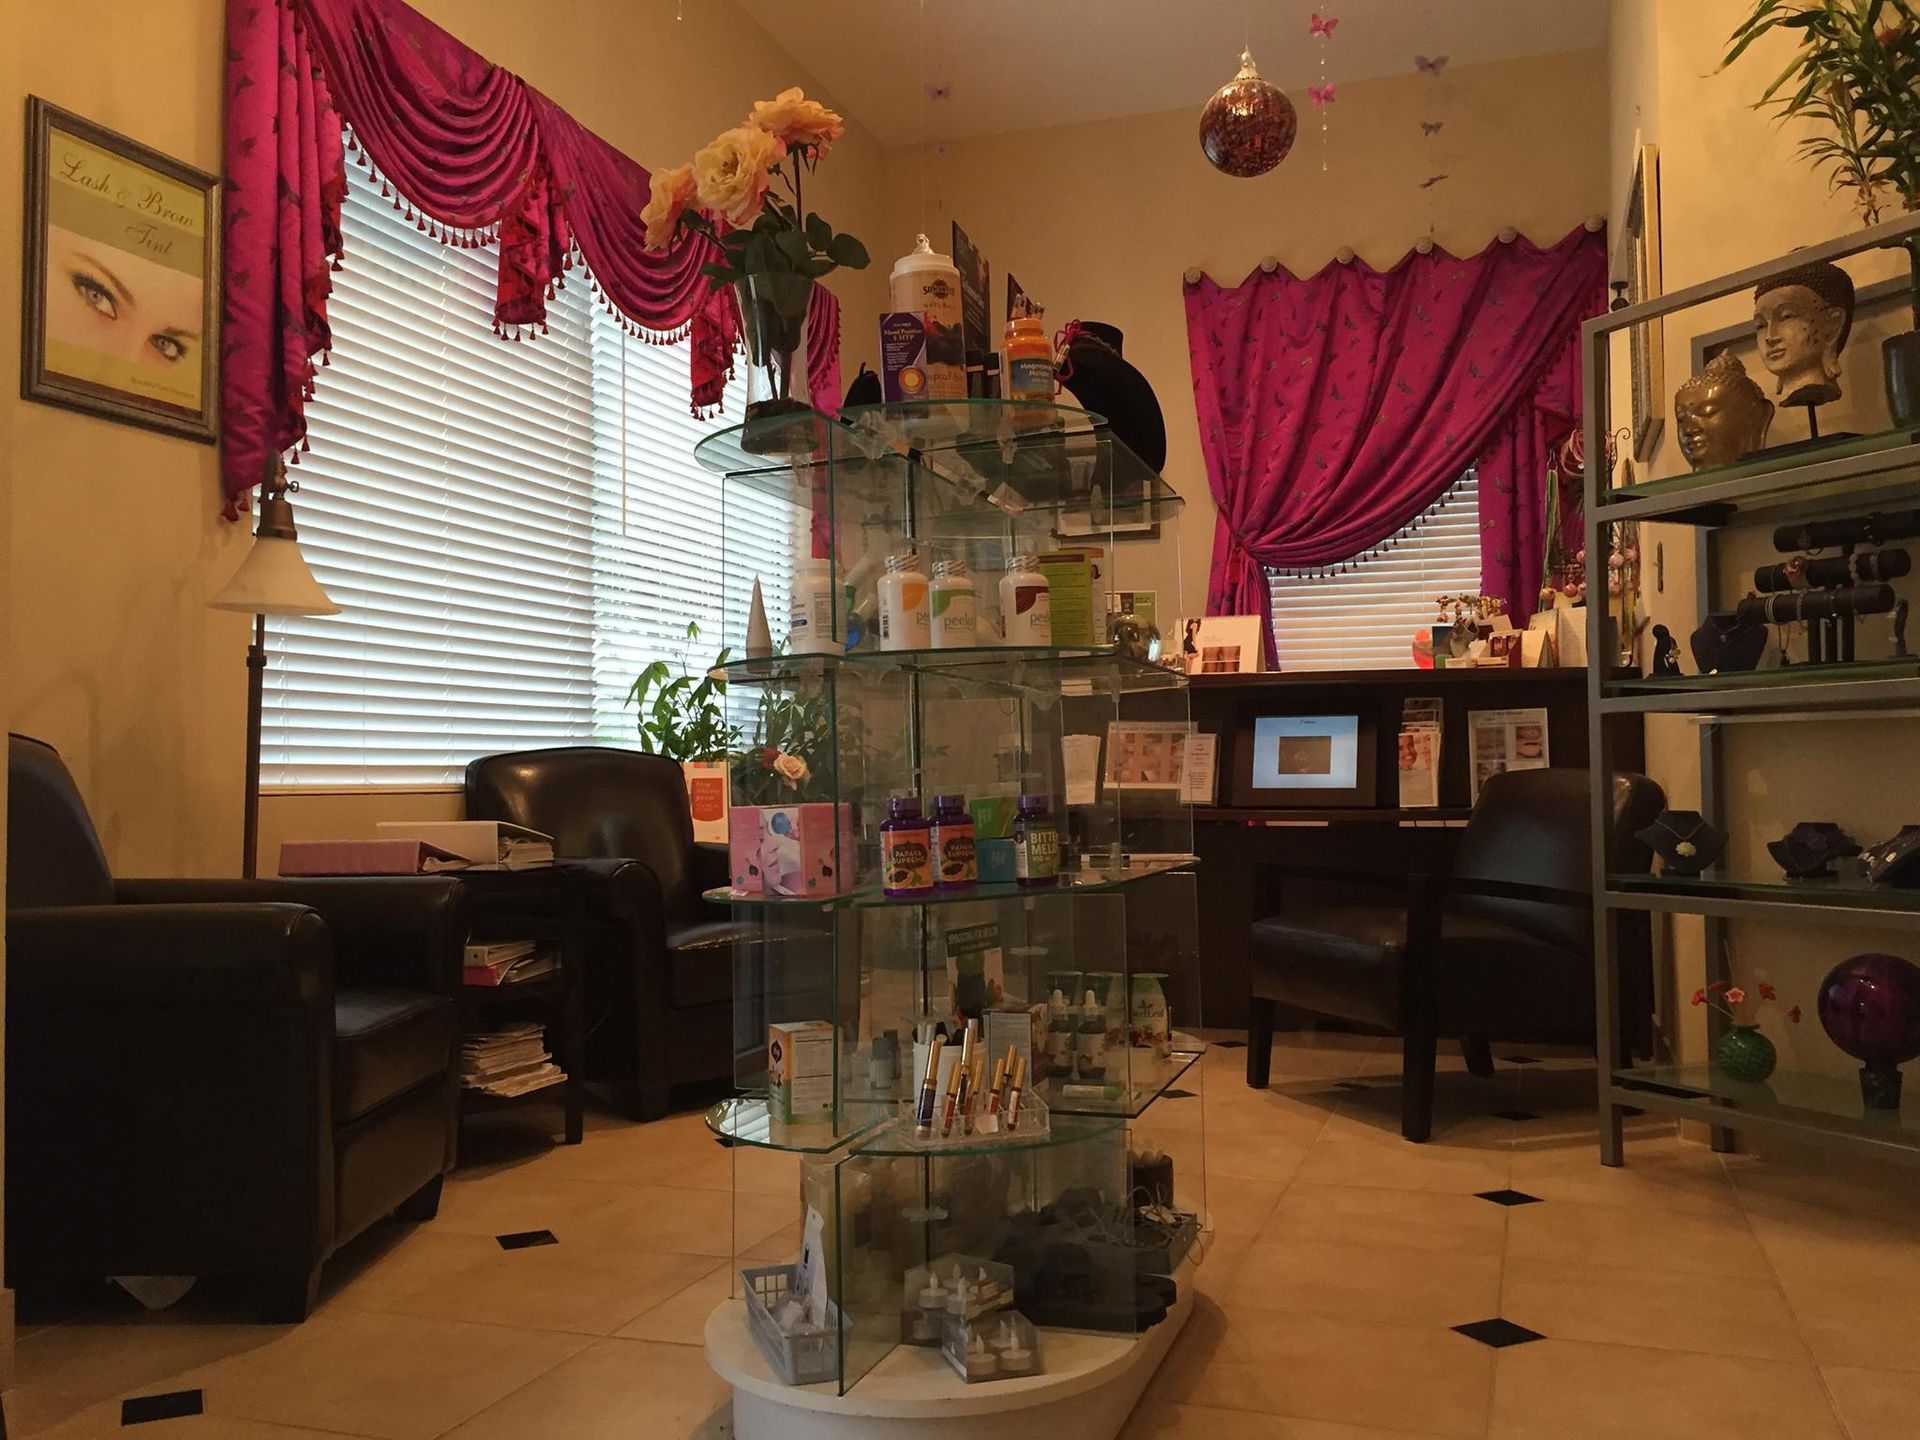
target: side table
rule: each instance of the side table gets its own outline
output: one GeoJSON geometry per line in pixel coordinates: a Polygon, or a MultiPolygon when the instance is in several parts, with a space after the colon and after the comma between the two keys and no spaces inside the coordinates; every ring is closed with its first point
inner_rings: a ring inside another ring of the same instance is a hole
{"type": "MultiPolygon", "coordinates": [[[[567,1077],[562,1085],[566,1144],[580,1144],[583,1136],[586,930],[586,871],[563,860],[549,865],[516,870],[471,868],[452,876],[468,888],[473,904],[473,938],[476,942],[530,939],[559,945],[559,968],[554,972],[530,981],[497,987],[461,986],[462,1029],[466,1034],[508,1013],[532,1010],[547,1016],[549,1046],[567,1077]]],[[[461,1115],[513,1108],[545,1099],[554,1087],[549,1087],[505,1099],[462,1090],[461,1115]]]]}

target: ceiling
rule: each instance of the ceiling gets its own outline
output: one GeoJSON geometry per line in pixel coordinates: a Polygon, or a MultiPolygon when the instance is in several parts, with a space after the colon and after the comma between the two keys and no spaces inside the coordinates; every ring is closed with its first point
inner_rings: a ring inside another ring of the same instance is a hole
{"type": "Polygon", "coordinates": [[[1447,55],[1455,65],[1598,47],[1606,42],[1608,0],[944,0],[740,0],[746,11],[823,84],[847,113],[889,145],[1047,127],[1192,107],[1231,77],[1250,20],[1253,54],[1264,75],[1291,89],[1316,81],[1323,44],[1330,78],[1340,83],[1414,72],[1414,54],[1447,55]],[[1338,23],[1331,43],[1309,39],[1309,21],[1315,10],[1334,15],[1338,23]],[[928,99],[927,86],[946,86],[948,98],[928,99]]]}

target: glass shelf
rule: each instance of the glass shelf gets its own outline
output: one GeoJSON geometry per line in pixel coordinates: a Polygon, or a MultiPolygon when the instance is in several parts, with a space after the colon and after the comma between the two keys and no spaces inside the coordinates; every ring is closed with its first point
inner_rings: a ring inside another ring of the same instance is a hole
{"type": "Polygon", "coordinates": [[[795,1125],[775,1120],[769,1113],[767,1100],[761,1096],[743,1096],[721,1102],[708,1110],[703,1118],[710,1132],[728,1141],[756,1147],[809,1154],[828,1154],[841,1148],[851,1140],[887,1121],[895,1112],[894,1102],[844,1100],[839,1124],[828,1121],[795,1125]]]}
{"type": "Polygon", "coordinates": [[[1870,660],[1830,664],[1799,664],[1778,668],[1700,675],[1636,677],[1605,682],[1601,704],[1603,713],[1638,711],[1670,713],[1787,709],[1798,706],[1858,709],[1920,702],[1920,657],[1898,660],[1870,660]]]}
{"type": "Polygon", "coordinates": [[[1050,1117],[1049,1127],[1044,1133],[1000,1135],[947,1141],[936,1145],[917,1140],[907,1122],[897,1118],[857,1140],[853,1147],[854,1153],[866,1157],[907,1157],[938,1160],[962,1156],[1000,1154],[1052,1149],[1082,1144],[1115,1135],[1124,1124],[1120,1116],[1063,1115],[1056,1111],[1050,1117]]]}
{"type": "Polygon", "coordinates": [[[1133,1120],[1146,1112],[1165,1093],[1176,1086],[1204,1056],[1205,1046],[1184,1035],[1176,1037],[1177,1048],[1164,1057],[1145,1058],[1144,1046],[1131,1052],[1129,1081],[1124,1093],[1112,1099],[1089,1097],[1068,1098],[1061,1094],[1065,1086],[1084,1083],[1058,1079],[1044,1079],[1038,1090],[1054,1116],[1112,1116],[1133,1120]]]}
{"type": "Polygon", "coordinates": [[[1122,654],[1114,647],[979,646],[970,648],[884,651],[862,650],[840,655],[816,654],[738,659],[713,667],[709,674],[735,685],[809,683],[857,667],[857,673],[896,671],[966,677],[968,672],[991,672],[982,676],[983,683],[1014,684],[1000,673],[1027,674],[1039,668],[1068,688],[1074,680],[1115,679],[1123,692],[1180,688],[1188,681],[1184,673],[1122,654]]]}
{"type": "Polygon", "coordinates": [[[1898,427],[1870,434],[1845,437],[1793,447],[1779,453],[1749,457],[1733,463],[1608,489],[1603,494],[1603,513],[1606,506],[1647,497],[1685,497],[1693,491],[1740,479],[1776,476],[1788,479],[1798,470],[1832,461],[1872,455],[1912,445],[1916,437],[1911,427],[1898,427]]]}
{"type": "MultiPolygon", "coordinates": [[[[707,436],[694,449],[699,464],[736,484],[790,503],[807,503],[814,497],[822,470],[832,468],[835,486],[859,485],[864,463],[910,459],[941,483],[940,510],[996,512],[1017,516],[1031,512],[1088,510],[1096,474],[1101,488],[1097,519],[1135,522],[1169,514],[1182,503],[1178,494],[1109,430],[1106,418],[1075,407],[995,400],[969,400],[849,407],[836,419],[819,413],[777,421],[781,454],[763,454],[750,447],[767,437],[766,425],[741,424],[707,436]]],[[[892,486],[897,479],[879,472],[875,484],[892,486]]],[[[880,463],[866,468],[888,473],[896,467],[880,463]]]]}
{"type": "Polygon", "coordinates": [[[1768,907],[1790,906],[1842,911],[1853,910],[1908,913],[1920,920],[1920,890],[1870,884],[1862,875],[1837,874],[1829,878],[1793,879],[1782,876],[1762,879],[1738,879],[1710,876],[1678,877],[1620,874],[1609,876],[1609,889],[1623,895],[1656,896],[1675,901],[1698,900],[1745,902],[1768,907]]]}
{"type": "Polygon", "coordinates": [[[829,897],[790,896],[743,892],[726,887],[704,890],[702,898],[709,903],[727,905],[829,909],[863,908],[908,910],[932,906],[1011,900],[1043,900],[1065,896],[1109,892],[1166,875],[1191,871],[1199,864],[1196,856],[1187,856],[1131,865],[1118,873],[1091,869],[1061,876],[1060,884],[1030,888],[1013,883],[979,884],[968,889],[940,891],[912,898],[893,898],[876,889],[859,890],[829,897]]]}
{"type": "Polygon", "coordinates": [[[1765,1083],[1737,1082],[1709,1064],[1626,1067],[1614,1072],[1615,1084],[1631,1091],[1654,1090],[1712,1103],[1712,1114],[1731,1110],[1822,1129],[1838,1127],[1898,1143],[1920,1147],[1920,1093],[1909,1097],[1902,1110],[1870,1110],[1864,1105],[1857,1075],[1777,1070],[1765,1083]]]}

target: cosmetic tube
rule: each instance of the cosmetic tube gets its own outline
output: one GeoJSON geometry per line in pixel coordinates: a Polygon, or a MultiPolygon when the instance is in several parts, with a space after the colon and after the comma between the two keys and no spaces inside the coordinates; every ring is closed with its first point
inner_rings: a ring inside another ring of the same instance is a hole
{"type": "Polygon", "coordinates": [[[1020,1099],[1026,1068],[1024,1057],[1016,1058],[1014,1070],[1008,1084],[1005,1100],[1005,1127],[1009,1132],[1017,1128],[1020,1099]]]}
{"type": "Polygon", "coordinates": [[[937,1080],[941,1055],[945,1045],[944,1037],[936,1034],[929,1046],[926,1070],[919,1091],[916,1115],[916,1132],[919,1139],[931,1139],[937,1096],[937,1080]]]}
{"type": "Polygon", "coordinates": [[[984,1115],[989,1118],[997,1114],[1000,1107],[1003,1090],[1007,1074],[1007,1063],[1004,1058],[995,1062],[991,1085],[985,1102],[984,1115]]]}
{"type": "Polygon", "coordinates": [[[940,1129],[940,1133],[943,1138],[951,1134],[954,1121],[957,1111],[959,1097],[965,1075],[965,1068],[963,1064],[957,1063],[952,1066],[951,1076],[946,1094],[940,1129]]]}

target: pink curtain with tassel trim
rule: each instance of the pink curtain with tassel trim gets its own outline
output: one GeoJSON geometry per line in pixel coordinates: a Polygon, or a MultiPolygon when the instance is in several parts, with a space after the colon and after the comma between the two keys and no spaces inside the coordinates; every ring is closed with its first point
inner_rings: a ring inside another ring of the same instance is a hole
{"type": "Polygon", "coordinates": [[[1533,607],[1520,550],[1537,545],[1544,497],[1543,431],[1572,404],[1565,362],[1583,320],[1605,310],[1606,236],[1582,228],[1544,250],[1523,237],[1462,259],[1440,250],[1410,254],[1388,271],[1338,262],[1305,279],[1279,268],[1227,289],[1204,277],[1185,290],[1191,365],[1203,454],[1218,513],[1206,612],[1261,615],[1268,663],[1275,663],[1268,568],[1323,568],[1360,557],[1402,531],[1476,463],[1494,466],[1493,484],[1482,486],[1483,545],[1498,558],[1485,577],[1520,615],[1533,607]]]}
{"type": "MultiPolygon", "coordinates": [[[[226,516],[234,519],[271,456],[305,444],[305,406],[332,339],[325,315],[332,275],[343,263],[340,229],[349,130],[352,160],[378,175],[384,193],[423,232],[463,249],[498,242],[500,266],[493,321],[503,337],[534,339],[546,322],[546,303],[579,256],[600,303],[636,337],[658,343],[693,342],[691,403],[697,414],[716,411],[733,366],[737,318],[731,298],[698,273],[714,247],[690,232],[666,254],[646,252],[638,215],[648,196],[649,173],[519,78],[484,59],[399,0],[229,0],[222,352],[223,486],[226,516]]],[[[816,284],[810,311],[808,371],[817,402],[830,409],[838,389],[838,304],[816,284]]]]}

